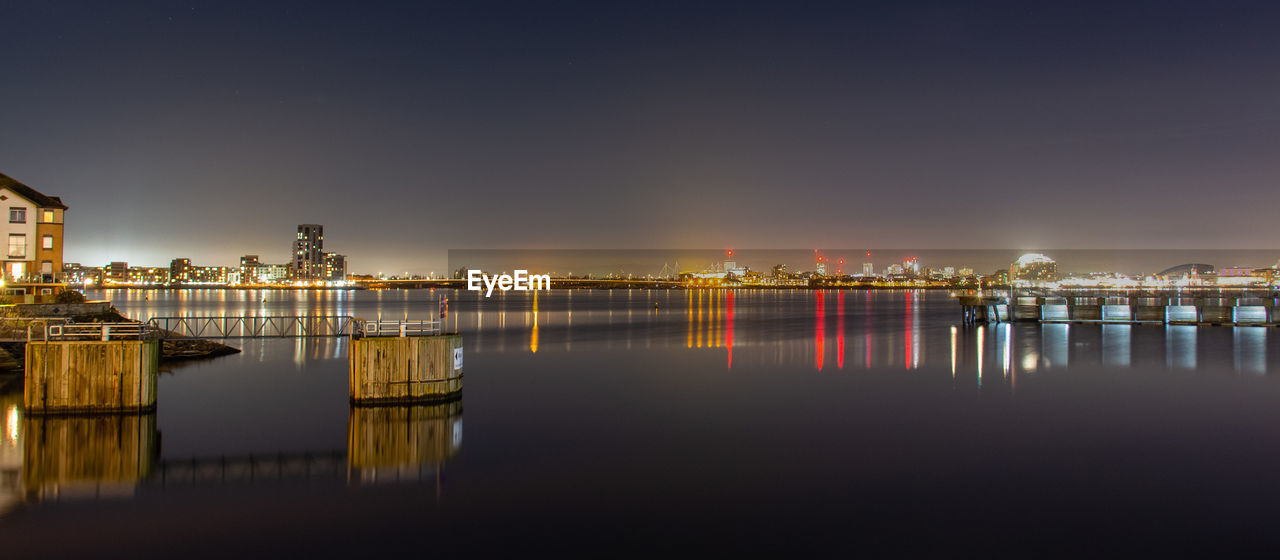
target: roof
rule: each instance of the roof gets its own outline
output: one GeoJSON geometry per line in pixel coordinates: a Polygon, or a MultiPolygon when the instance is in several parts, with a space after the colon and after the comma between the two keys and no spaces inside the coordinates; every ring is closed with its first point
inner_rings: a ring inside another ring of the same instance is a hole
{"type": "Polygon", "coordinates": [[[1054,263],[1054,261],[1045,255],[1037,253],[1028,253],[1022,255],[1015,261],[1015,265],[1023,266],[1035,263],[1054,263]]]}
{"type": "Polygon", "coordinates": [[[6,188],[27,199],[34,203],[40,207],[67,209],[67,206],[57,197],[48,196],[0,172],[0,188],[6,188]]]}

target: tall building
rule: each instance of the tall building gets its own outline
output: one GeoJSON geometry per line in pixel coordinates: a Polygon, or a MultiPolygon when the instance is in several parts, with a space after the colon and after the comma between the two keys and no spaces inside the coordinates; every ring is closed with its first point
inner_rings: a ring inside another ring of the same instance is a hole
{"type": "Polygon", "coordinates": [[[0,173],[0,204],[7,208],[9,217],[6,227],[8,247],[3,260],[3,280],[11,289],[24,290],[13,285],[25,283],[35,284],[56,282],[63,266],[63,218],[67,207],[59,198],[45,195],[26,185],[0,173]]]}
{"type": "Polygon", "coordinates": [[[919,274],[920,268],[918,258],[914,257],[910,257],[905,259],[904,260],[902,266],[904,273],[913,274],[919,274]]]}
{"type": "Polygon", "coordinates": [[[863,276],[875,276],[874,267],[872,262],[864,262],[862,266],[862,272],[863,276]]]}
{"type": "Polygon", "coordinates": [[[257,283],[258,272],[258,268],[260,264],[258,255],[246,255],[241,257],[240,262],[240,282],[244,284],[252,284],[257,283]]]}
{"type": "Polygon", "coordinates": [[[324,269],[323,234],[323,226],[316,224],[302,224],[297,227],[297,235],[293,245],[293,279],[298,280],[311,281],[323,279],[324,269]]]}

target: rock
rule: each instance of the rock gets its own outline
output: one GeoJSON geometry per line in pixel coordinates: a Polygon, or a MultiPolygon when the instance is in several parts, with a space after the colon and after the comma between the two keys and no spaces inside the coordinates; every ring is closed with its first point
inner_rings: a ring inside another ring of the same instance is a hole
{"type": "Polygon", "coordinates": [[[209,340],[166,340],[162,342],[161,355],[162,361],[174,361],[209,358],[232,354],[241,353],[240,349],[209,340]]]}

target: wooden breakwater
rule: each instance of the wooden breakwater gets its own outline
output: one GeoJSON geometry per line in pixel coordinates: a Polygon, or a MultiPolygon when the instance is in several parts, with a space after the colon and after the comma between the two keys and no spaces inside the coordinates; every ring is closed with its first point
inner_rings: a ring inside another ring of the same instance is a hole
{"type": "Polygon", "coordinates": [[[462,336],[456,333],[418,336],[371,336],[352,338],[350,349],[350,398],[356,404],[401,403],[448,400],[459,396],[462,389],[462,336]]]}
{"type": "Polygon", "coordinates": [[[957,298],[962,308],[962,317],[966,323],[986,323],[1012,321],[1029,321],[1047,323],[1167,324],[1172,325],[1237,326],[1280,326],[1280,317],[1275,310],[1280,302],[1277,298],[1257,297],[1130,297],[1118,296],[1096,297],[1053,296],[1039,297],[1019,297],[962,296],[957,298]]]}
{"type": "Polygon", "coordinates": [[[24,408],[28,415],[52,414],[138,412],[154,410],[156,403],[158,365],[160,358],[160,340],[46,340],[28,342],[26,347],[24,391],[24,408]]]}

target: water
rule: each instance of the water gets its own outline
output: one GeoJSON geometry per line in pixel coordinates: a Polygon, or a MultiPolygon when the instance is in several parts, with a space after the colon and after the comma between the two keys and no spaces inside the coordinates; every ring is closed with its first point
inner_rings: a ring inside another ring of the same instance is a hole
{"type": "Polygon", "coordinates": [[[748,552],[942,554],[1031,551],[1038,555],[1211,550],[1275,544],[1266,522],[1280,511],[1274,472],[1280,472],[1280,386],[1271,378],[1280,366],[1280,337],[1267,328],[1047,325],[1023,324],[962,328],[957,307],[942,291],[569,291],[484,297],[451,291],[257,292],[191,291],[98,293],[130,316],[343,314],[366,318],[429,318],[444,295],[466,343],[466,385],[460,405],[353,409],[348,405],[345,339],[233,340],[243,354],[166,367],[155,417],[106,425],[39,423],[20,414],[21,394],[3,396],[4,430],[0,440],[0,541],[7,556],[116,552],[153,556],[189,554],[194,542],[207,554],[418,552],[476,554],[549,548],[622,554],[748,552]]]}

